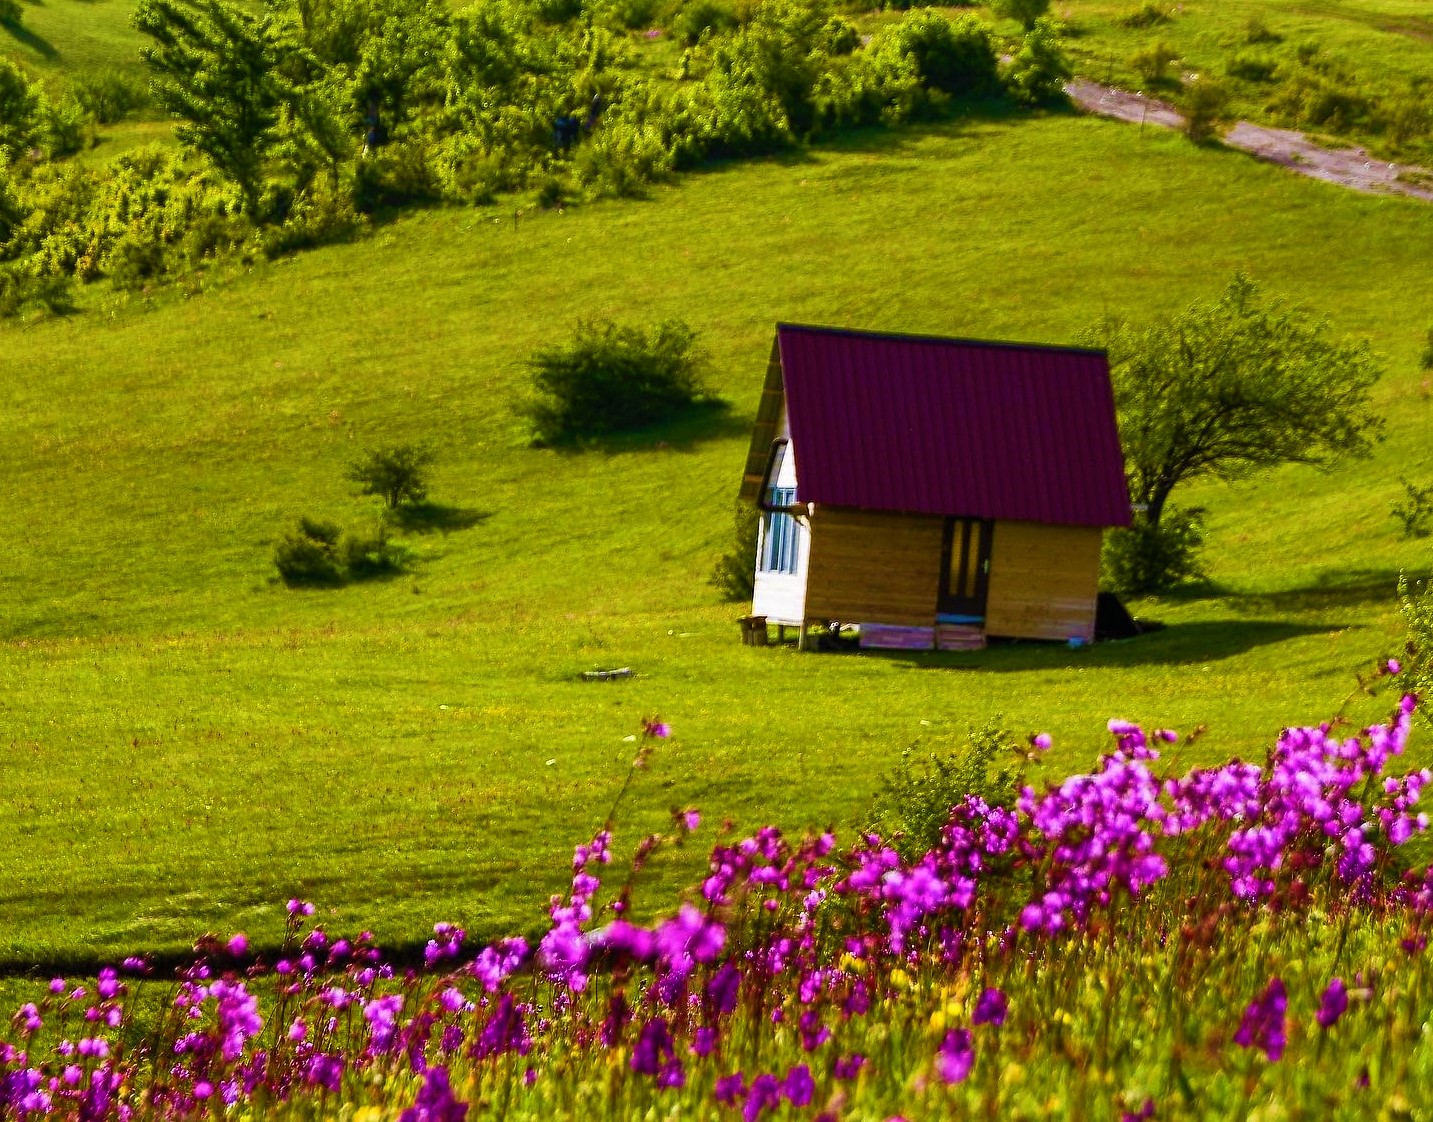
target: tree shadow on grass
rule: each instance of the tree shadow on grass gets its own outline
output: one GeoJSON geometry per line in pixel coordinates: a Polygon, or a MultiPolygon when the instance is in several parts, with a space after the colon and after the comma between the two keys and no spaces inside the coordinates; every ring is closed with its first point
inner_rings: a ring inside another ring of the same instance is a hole
{"type": "Polygon", "coordinates": [[[1075,650],[1063,644],[1028,641],[999,643],[979,652],[936,652],[866,651],[862,653],[915,670],[968,670],[1008,673],[1080,668],[1089,669],[1137,666],[1177,666],[1215,662],[1247,653],[1256,648],[1312,634],[1325,634],[1340,628],[1332,625],[1318,626],[1288,622],[1233,619],[1175,624],[1128,640],[1103,642],[1075,650]]]}
{"type": "Polygon", "coordinates": [[[472,528],[490,518],[493,512],[429,502],[401,506],[387,516],[390,523],[397,529],[405,533],[418,534],[440,533],[444,535],[472,528]]]}
{"type": "Polygon", "coordinates": [[[657,451],[689,452],[709,441],[750,435],[753,419],[748,415],[734,414],[729,403],[721,398],[697,403],[670,421],[629,432],[590,437],[549,445],[534,444],[535,447],[550,447],[561,454],[572,455],[595,451],[610,456],[657,451]]]}
{"type": "Polygon", "coordinates": [[[1210,581],[1193,582],[1168,593],[1162,598],[1169,602],[1184,603],[1219,599],[1226,601],[1231,609],[1242,614],[1280,614],[1318,611],[1341,608],[1361,608],[1377,604],[1393,604],[1396,600],[1400,570],[1392,568],[1350,568],[1326,571],[1307,584],[1298,587],[1267,592],[1244,592],[1210,581]]]}
{"type": "Polygon", "coordinates": [[[50,42],[40,35],[22,24],[2,23],[0,28],[17,42],[29,48],[48,60],[54,60],[59,58],[59,52],[50,42]]]}

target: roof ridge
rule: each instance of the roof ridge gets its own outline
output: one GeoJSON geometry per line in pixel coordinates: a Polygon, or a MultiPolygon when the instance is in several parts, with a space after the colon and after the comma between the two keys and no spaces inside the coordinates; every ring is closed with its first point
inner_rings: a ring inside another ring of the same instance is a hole
{"type": "Polygon", "coordinates": [[[1059,344],[966,338],[919,333],[865,330],[821,325],[778,322],[776,328],[778,334],[785,331],[880,340],[895,340],[909,342],[968,347],[985,347],[999,349],[1031,351],[1043,351],[1072,354],[1086,354],[1107,357],[1106,349],[1059,344]]]}

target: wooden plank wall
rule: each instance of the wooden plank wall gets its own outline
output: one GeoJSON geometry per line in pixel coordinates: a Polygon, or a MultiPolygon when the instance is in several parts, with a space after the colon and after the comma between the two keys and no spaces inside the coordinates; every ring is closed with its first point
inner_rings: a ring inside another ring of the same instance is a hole
{"type": "Polygon", "coordinates": [[[805,611],[806,617],[852,623],[866,622],[931,627],[934,621],[939,588],[943,518],[819,506],[812,517],[805,611]]]}
{"type": "Polygon", "coordinates": [[[994,533],[985,629],[988,635],[1016,638],[1065,640],[1075,636],[1093,642],[1102,533],[1101,528],[1049,525],[1026,522],[997,522],[994,533]]]}
{"type": "Polygon", "coordinates": [[[756,502],[773,441],[779,434],[778,430],[784,406],[784,386],[778,344],[774,338],[761,398],[759,402],[745,470],[739,495],[745,501],[756,502]]]}

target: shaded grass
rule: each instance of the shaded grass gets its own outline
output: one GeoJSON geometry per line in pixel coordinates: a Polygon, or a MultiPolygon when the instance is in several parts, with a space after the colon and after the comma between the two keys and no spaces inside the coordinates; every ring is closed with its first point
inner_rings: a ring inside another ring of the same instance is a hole
{"type": "MultiPolygon", "coordinates": [[[[513,221],[509,212],[439,209],[400,218],[368,240],[231,275],[190,299],[169,291],[127,304],[87,291],[82,315],[6,331],[0,470],[7,484],[0,578],[0,701],[10,746],[0,765],[0,901],[9,919],[0,958],[180,945],[204,927],[278,931],[282,899],[300,892],[389,940],[414,939],[441,917],[486,934],[530,928],[621,780],[641,718],[660,712],[678,731],[642,779],[627,840],[689,803],[745,823],[853,824],[904,746],[999,714],[1017,733],[1045,728],[1058,738],[1050,766],[1066,772],[1093,758],[1111,714],[1208,731],[1203,758],[1262,754],[1282,725],[1326,718],[1350,690],[1351,670],[1397,640],[1392,574],[1428,563],[1423,546],[1401,541],[1386,510],[1399,474],[1426,468],[1429,411],[1413,370],[1427,316],[1419,288],[1433,247],[1433,210],[1412,201],[1360,197],[1228,154],[1095,119],[1059,116],[1023,122],[981,119],[886,135],[865,134],[789,159],[714,168],[639,203],[604,204],[513,221]],[[1296,469],[1188,497],[1210,508],[1212,595],[1140,606],[1170,626],[1134,641],[1081,653],[1033,645],[910,659],[808,656],[738,646],[735,615],[704,582],[725,538],[774,322],[781,320],[1063,343],[1106,313],[1143,318],[1216,293],[1237,267],[1376,343],[1393,372],[1379,390],[1390,438],[1369,464],[1328,475],[1296,469]],[[684,318],[705,333],[713,390],[732,402],[731,423],[710,431],[658,430],[582,454],[535,449],[508,405],[522,393],[522,360],[583,317],[684,318]],[[327,591],[289,591],[272,580],[271,542],[300,513],[350,524],[377,513],[342,480],[356,448],[423,438],[438,444],[434,502],[491,515],[462,532],[413,536],[418,568],[401,579],[327,591]],[[635,666],[628,682],[581,683],[582,669],[635,666]]],[[[676,860],[653,875],[685,884],[696,870],[676,860]]]]}

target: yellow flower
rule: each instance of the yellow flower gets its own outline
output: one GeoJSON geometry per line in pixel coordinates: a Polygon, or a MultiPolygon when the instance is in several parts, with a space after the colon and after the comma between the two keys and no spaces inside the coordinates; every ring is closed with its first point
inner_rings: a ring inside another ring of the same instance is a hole
{"type": "Polygon", "coordinates": [[[929,1021],[929,1030],[934,1035],[938,1035],[942,1033],[946,1026],[946,1014],[942,1009],[937,1009],[931,1015],[929,1021]]]}
{"type": "Polygon", "coordinates": [[[903,989],[907,988],[910,982],[909,974],[902,968],[898,967],[891,971],[889,977],[891,985],[897,989],[903,989]]]}

